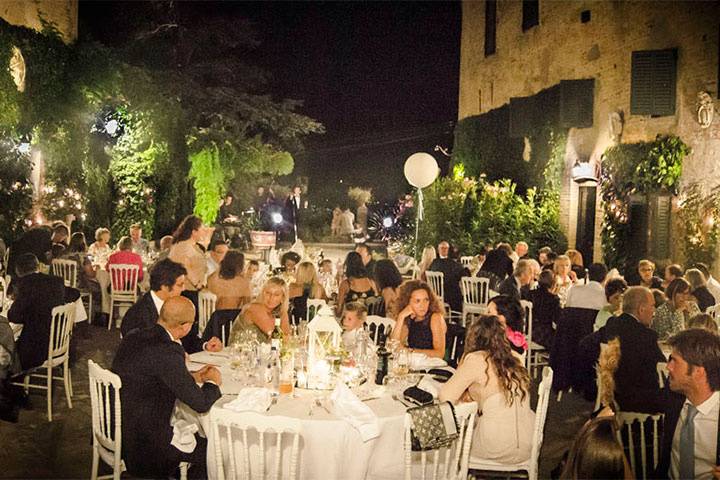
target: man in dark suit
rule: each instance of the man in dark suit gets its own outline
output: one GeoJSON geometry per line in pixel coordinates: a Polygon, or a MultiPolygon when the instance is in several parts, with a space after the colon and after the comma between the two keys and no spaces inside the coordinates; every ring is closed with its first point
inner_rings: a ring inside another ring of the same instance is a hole
{"type": "Polygon", "coordinates": [[[181,296],[176,296],[168,299],[163,305],[157,324],[153,327],[129,335],[122,340],[111,368],[122,380],[121,398],[122,410],[122,453],[129,473],[134,476],[156,478],[166,478],[174,472],[181,461],[189,461],[201,476],[205,476],[207,440],[196,435],[197,445],[192,453],[184,453],[171,445],[173,434],[171,419],[176,400],[180,400],[198,413],[206,413],[220,397],[221,374],[214,366],[208,366],[191,374],[185,365],[185,352],[180,343],[180,339],[188,334],[194,322],[195,310],[191,301],[181,296]]]}
{"type": "MultiPolygon", "coordinates": [[[[180,296],[184,289],[186,269],[180,264],[169,259],[165,259],[156,263],[150,271],[150,291],[142,296],[134,305],[130,307],[123,318],[121,325],[121,333],[123,337],[127,336],[137,331],[154,327],[156,323],[163,305],[169,298],[180,296]]],[[[220,351],[223,346],[221,341],[216,337],[211,338],[205,345],[197,335],[187,335],[182,338],[182,344],[188,353],[192,353],[206,349],[210,351],[220,351]]]]}
{"type": "Polygon", "coordinates": [[[492,273],[502,280],[513,274],[513,262],[510,256],[512,250],[509,244],[505,243],[501,243],[494,249],[488,253],[480,271],[492,272],[492,273]]]}
{"type": "Polygon", "coordinates": [[[665,362],[666,359],[659,347],[657,333],[650,328],[655,310],[654,297],[648,288],[636,286],[626,289],[623,299],[623,312],[620,316],[610,318],[605,326],[601,335],[604,343],[615,337],[620,339],[621,356],[619,364],[614,376],[615,380],[615,399],[622,411],[653,413],[662,412],[666,406],[659,387],[656,366],[658,362],[665,362]]]}
{"type": "Polygon", "coordinates": [[[291,225],[291,234],[292,242],[295,242],[299,237],[299,231],[300,209],[302,208],[301,197],[302,187],[298,186],[295,186],[287,198],[285,205],[285,220],[291,225]]]}
{"type": "Polygon", "coordinates": [[[703,479],[720,478],[720,433],[718,422],[720,415],[720,338],[711,332],[700,329],[687,329],[670,338],[668,343],[673,349],[668,363],[669,387],[675,394],[677,401],[669,402],[666,412],[660,457],[655,478],[688,478],[703,479]]]}
{"type": "Polygon", "coordinates": [[[433,260],[428,268],[429,271],[435,271],[444,273],[444,301],[449,304],[452,311],[462,312],[462,294],[460,288],[460,280],[462,276],[469,276],[469,271],[465,268],[457,261],[449,257],[450,247],[448,241],[441,241],[437,246],[438,257],[433,260]]]}
{"type": "Polygon", "coordinates": [[[529,290],[522,288],[529,286],[533,279],[534,274],[532,266],[530,262],[524,259],[519,261],[512,275],[501,282],[498,286],[498,294],[508,295],[518,300],[523,299],[527,299],[525,296],[529,290]]]}
{"type": "Polygon", "coordinates": [[[53,308],[64,304],[66,300],[66,290],[63,280],[59,277],[49,275],[38,272],[39,261],[33,253],[25,253],[17,258],[15,262],[15,271],[18,277],[15,285],[16,293],[15,299],[8,313],[8,318],[10,322],[24,325],[21,334],[16,343],[16,347],[22,369],[26,370],[39,366],[47,359],[50,336],[51,314],[53,308]]]}
{"type": "Polygon", "coordinates": [[[47,226],[40,226],[29,229],[17,240],[11,246],[8,262],[8,272],[14,279],[16,262],[24,253],[32,253],[38,261],[49,265],[52,258],[52,253],[55,245],[64,245],[69,234],[68,226],[61,222],[57,222],[52,229],[47,226]]]}

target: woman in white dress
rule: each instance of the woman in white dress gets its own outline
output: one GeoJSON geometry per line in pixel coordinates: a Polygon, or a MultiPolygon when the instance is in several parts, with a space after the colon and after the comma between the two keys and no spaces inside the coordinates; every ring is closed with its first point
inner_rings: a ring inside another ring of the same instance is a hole
{"type": "Polygon", "coordinates": [[[506,464],[513,464],[525,461],[530,457],[534,424],[534,413],[531,409],[529,392],[530,378],[520,359],[520,355],[512,351],[505,334],[505,328],[496,316],[482,316],[474,321],[468,328],[465,346],[465,353],[455,373],[440,391],[440,401],[475,401],[478,405],[479,416],[475,424],[470,457],[506,464]]]}

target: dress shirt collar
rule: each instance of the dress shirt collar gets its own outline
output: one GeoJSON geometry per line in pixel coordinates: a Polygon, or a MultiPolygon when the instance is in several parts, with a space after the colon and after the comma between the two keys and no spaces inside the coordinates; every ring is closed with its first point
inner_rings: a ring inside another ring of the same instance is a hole
{"type": "MultiPolygon", "coordinates": [[[[714,391],[711,396],[707,398],[704,402],[699,405],[695,406],[700,414],[704,416],[709,415],[713,413],[717,410],[718,403],[720,400],[720,391],[714,391]]],[[[692,403],[688,399],[687,398],[684,404],[688,405],[692,403]]]]}
{"type": "Polygon", "coordinates": [[[151,290],[150,293],[152,299],[159,316],[161,310],[164,303],[164,301],[157,296],[155,292],[151,290]]]}

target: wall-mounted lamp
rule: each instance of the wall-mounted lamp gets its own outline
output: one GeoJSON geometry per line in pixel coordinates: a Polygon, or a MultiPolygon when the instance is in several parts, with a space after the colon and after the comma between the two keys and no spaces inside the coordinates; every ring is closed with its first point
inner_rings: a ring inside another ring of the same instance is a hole
{"type": "Polygon", "coordinates": [[[572,168],[571,173],[573,180],[577,183],[582,183],[588,181],[598,181],[594,165],[587,158],[581,159],[582,158],[577,158],[572,168]]]}

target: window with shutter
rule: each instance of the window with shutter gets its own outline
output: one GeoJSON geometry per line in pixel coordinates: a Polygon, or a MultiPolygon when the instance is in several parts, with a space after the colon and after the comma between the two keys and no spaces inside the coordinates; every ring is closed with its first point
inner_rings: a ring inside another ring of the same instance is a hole
{"type": "Polygon", "coordinates": [[[539,24],[539,0],[523,0],[522,5],[522,30],[525,31],[539,24]]]}
{"type": "Polygon", "coordinates": [[[657,259],[665,259],[670,257],[670,247],[671,225],[670,219],[671,205],[671,195],[658,195],[650,197],[650,215],[649,244],[652,250],[651,257],[657,259]]]}
{"type": "Polygon", "coordinates": [[[486,57],[496,53],[496,32],[497,10],[497,4],[496,0],[486,0],[485,17],[485,40],[484,49],[486,57]]]}
{"type": "Polygon", "coordinates": [[[632,53],[631,76],[631,114],[658,116],[675,115],[676,91],[676,78],[677,50],[673,49],[666,50],[638,51],[632,53]]]}

